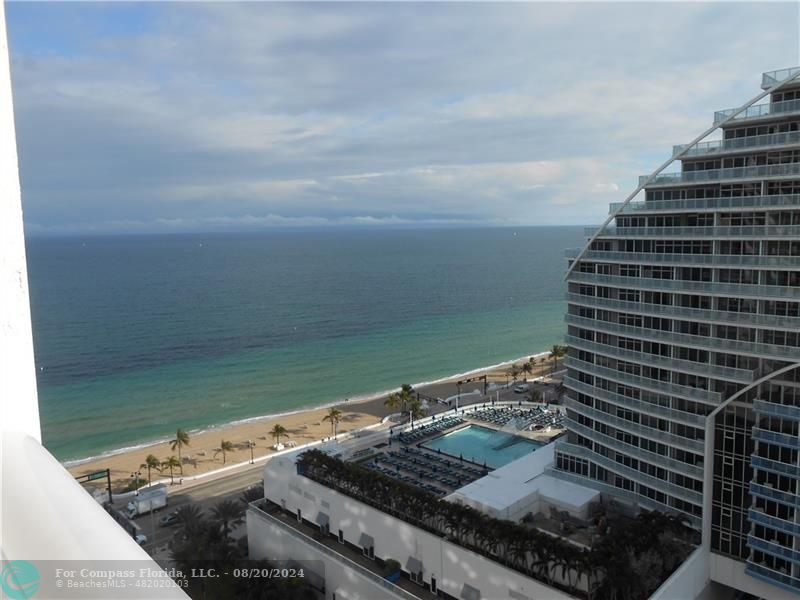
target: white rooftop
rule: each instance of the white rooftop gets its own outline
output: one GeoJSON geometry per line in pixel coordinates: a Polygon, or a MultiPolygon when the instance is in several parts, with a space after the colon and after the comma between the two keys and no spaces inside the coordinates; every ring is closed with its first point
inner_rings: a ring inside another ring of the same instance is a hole
{"type": "Polygon", "coordinates": [[[573,483],[561,480],[546,474],[546,470],[553,464],[554,442],[543,447],[512,462],[461,488],[446,498],[451,501],[459,501],[497,518],[518,519],[528,512],[536,513],[544,509],[543,502],[560,510],[565,510],[576,516],[584,517],[589,504],[601,495],[596,490],[573,483]]]}

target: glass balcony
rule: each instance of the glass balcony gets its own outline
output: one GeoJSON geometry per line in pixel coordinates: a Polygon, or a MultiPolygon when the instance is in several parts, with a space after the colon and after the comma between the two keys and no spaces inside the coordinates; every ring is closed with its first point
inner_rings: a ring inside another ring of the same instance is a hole
{"type": "MultiPolygon", "coordinates": [[[[800,269],[800,256],[762,255],[693,254],[673,254],[589,250],[583,255],[582,260],[590,261],[635,264],[674,265],[703,265],[717,267],[770,267],[786,269],[800,269]]],[[[575,258],[581,249],[572,248],[565,251],[567,258],[575,258]]]]}
{"type": "Polygon", "coordinates": [[[756,578],[767,582],[773,585],[777,585],[785,588],[792,592],[797,593],[800,588],[800,580],[791,576],[787,573],[778,571],[771,569],[765,565],[757,564],[751,561],[748,561],[745,572],[750,575],[756,578]]]}
{"type": "Polygon", "coordinates": [[[569,346],[601,354],[605,356],[626,360],[650,366],[720,379],[729,380],[744,383],[751,383],[755,378],[755,371],[714,365],[660,356],[593,342],[575,336],[567,335],[565,340],[569,346]]]}
{"type": "Polygon", "coordinates": [[[768,515],[760,510],[750,508],[748,512],[748,518],[751,522],[759,524],[794,535],[800,535],[800,523],[795,523],[782,519],[768,515]]]}
{"type": "MultiPolygon", "coordinates": [[[[755,179],[792,176],[800,174],[800,163],[790,163],[788,164],[766,165],[728,168],[664,174],[659,175],[645,187],[649,188],[656,186],[673,186],[685,184],[707,182],[715,182],[728,180],[755,179]]],[[[639,185],[643,185],[649,176],[639,176],[639,185]]],[[[800,102],[800,100],[792,102],[800,102]]]]}
{"type": "Polygon", "coordinates": [[[754,400],[753,407],[756,413],[762,415],[767,415],[794,420],[800,420],[800,407],[779,404],[762,400],[754,400]]]}
{"type": "Polygon", "coordinates": [[[628,384],[658,393],[676,396],[709,404],[718,404],[721,400],[721,393],[669,383],[623,372],[590,363],[571,357],[566,357],[564,361],[566,367],[574,368],[582,372],[599,376],[619,383],[628,384]]]}
{"type": "Polygon", "coordinates": [[[748,547],[797,563],[800,563],[800,552],[788,548],[776,542],[767,541],[752,535],[748,535],[747,542],[748,547]]]}
{"type": "MultiPolygon", "coordinates": [[[[648,238],[745,238],[753,237],[766,238],[795,238],[800,236],[800,226],[794,225],[721,226],[703,227],[620,227],[608,225],[599,237],[648,238]]],[[[598,231],[599,227],[585,227],[584,234],[588,237],[592,236],[598,231]]]]}
{"type": "Polygon", "coordinates": [[[749,489],[751,494],[770,500],[776,501],[786,505],[792,508],[797,508],[800,504],[800,496],[787,492],[777,490],[769,486],[756,483],[751,481],[749,485],[749,489]]]}
{"type": "MultiPolygon", "coordinates": [[[[762,74],[762,89],[766,90],[780,82],[793,77],[800,73],[800,67],[794,67],[785,69],[770,71],[762,74]]],[[[800,78],[798,78],[795,82],[800,83],[800,78]]]]}
{"type": "Polygon", "coordinates": [[[593,440],[598,443],[613,449],[618,452],[661,467],[683,475],[691,476],[699,480],[703,480],[703,469],[665,456],[647,451],[635,446],[630,445],[583,425],[567,417],[567,428],[571,431],[593,440]]]}
{"type": "MultiPolygon", "coordinates": [[[[757,119],[800,112],[800,100],[786,100],[788,101],[766,103],[751,106],[734,117],[733,121],[749,119],[757,119]]],[[[737,111],[738,107],[714,112],[714,124],[719,123],[737,111]]]]}
{"type": "Polygon", "coordinates": [[[631,202],[623,208],[623,203],[610,203],[610,213],[615,213],[622,208],[622,215],[643,212],[654,212],[671,211],[669,212],[748,209],[755,208],[777,208],[796,207],[800,206],[800,195],[789,195],[725,197],[694,199],[665,200],[642,202],[631,202]]]}
{"type": "Polygon", "coordinates": [[[655,290],[670,290],[680,292],[698,292],[703,294],[739,297],[788,299],[800,301],[800,287],[787,287],[760,285],[711,282],[633,277],[627,277],[578,272],[574,271],[569,276],[569,282],[582,282],[626,289],[655,290]]]}
{"type": "MultiPolygon", "coordinates": [[[[597,490],[611,497],[622,498],[634,501],[646,509],[669,513],[673,513],[676,509],[644,495],[612,486],[606,483],[564,471],[552,468],[546,472],[555,478],[571,482],[597,490]]],[[[682,512],[681,517],[695,529],[699,529],[701,525],[701,518],[682,512]]],[[[568,455],[572,453],[567,449],[563,449],[564,446],[575,447],[575,445],[567,443],[565,438],[555,441],[556,445],[555,451],[568,455]]]]}
{"type": "Polygon", "coordinates": [[[796,478],[800,478],[800,467],[796,465],[792,465],[778,461],[771,460],[760,456],[752,455],[751,458],[751,464],[754,469],[764,470],[779,474],[785,475],[796,478]]]}
{"type": "MultiPolygon", "coordinates": [[[[705,142],[700,142],[686,152],[683,157],[705,156],[713,154],[721,154],[740,150],[761,148],[770,149],[777,146],[788,145],[795,145],[800,143],[800,132],[788,132],[728,139],[705,142]]],[[[675,145],[673,149],[673,155],[679,154],[687,145],[675,145]]]]}
{"type": "Polygon", "coordinates": [[[789,448],[795,450],[800,450],[800,437],[768,430],[755,426],[752,429],[752,440],[762,442],[769,444],[773,444],[789,448]]]}
{"type": "Polygon", "coordinates": [[[706,336],[700,336],[611,323],[594,319],[588,319],[571,315],[566,315],[565,319],[567,323],[593,330],[662,343],[670,342],[681,345],[728,352],[738,352],[763,357],[786,359],[791,361],[800,362],[800,348],[794,347],[706,336]]]}
{"type": "Polygon", "coordinates": [[[800,329],[800,317],[786,317],[775,315],[762,315],[758,314],[696,309],[686,307],[667,305],[650,304],[638,302],[631,302],[572,293],[567,293],[566,298],[568,302],[590,307],[602,308],[645,315],[661,316],[685,320],[759,326],[781,329],[800,329]]]}
{"type": "Polygon", "coordinates": [[[559,444],[558,448],[571,455],[587,459],[607,469],[643,485],[650,487],[686,501],[698,505],[702,504],[702,494],[652,476],[648,475],[619,463],[582,446],[565,442],[559,444]]]}
{"type": "Polygon", "coordinates": [[[702,440],[693,440],[664,431],[644,426],[625,419],[620,418],[582,404],[567,396],[564,403],[567,408],[582,415],[620,430],[664,444],[700,453],[704,452],[704,444],[702,440]]]}
{"type": "Polygon", "coordinates": [[[598,399],[634,410],[648,415],[662,418],[696,427],[705,427],[705,416],[656,405],[632,398],[579,381],[567,375],[564,379],[564,384],[568,389],[586,394],[598,399]]]}

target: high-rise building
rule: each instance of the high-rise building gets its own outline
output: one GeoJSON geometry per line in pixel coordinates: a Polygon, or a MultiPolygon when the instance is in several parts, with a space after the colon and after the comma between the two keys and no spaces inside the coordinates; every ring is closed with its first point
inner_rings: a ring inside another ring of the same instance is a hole
{"type": "Polygon", "coordinates": [[[785,589],[800,594],[800,431],[800,242],[800,81],[798,68],[763,74],[766,103],[714,113],[722,139],[673,148],[682,171],[653,177],[644,187],[644,200],[610,206],[614,218],[596,237],[597,227],[586,233],[594,237],[584,252],[569,252],[566,372],[568,435],[556,448],[556,468],[561,475],[645,508],[682,513],[699,529],[710,552],[711,578],[766,598],[785,589]]]}

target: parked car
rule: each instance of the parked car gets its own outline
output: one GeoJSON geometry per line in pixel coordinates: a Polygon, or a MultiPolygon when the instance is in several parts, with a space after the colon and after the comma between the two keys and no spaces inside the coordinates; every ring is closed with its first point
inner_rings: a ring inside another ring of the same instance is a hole
{"type": "Polygon", "coordinates": [[[147,543],[148,540],[146,535],[139,533],[135,535],[135,541],[141,546],[142,546],[147,543]]]}
{"type": "Polygon", "coordinates": [[[514,387],[514,392],[517,393],[524,393],[528,391],[529,391],[530,387],[528,384],[521,384],[514,387]]]}
{"type": "Polygon", "coordinates": [[[178,524],[178,518],[176,513],[174,512],[164,516],[159,519],[159,525],[162,527],[169,527],[178,524]]]}

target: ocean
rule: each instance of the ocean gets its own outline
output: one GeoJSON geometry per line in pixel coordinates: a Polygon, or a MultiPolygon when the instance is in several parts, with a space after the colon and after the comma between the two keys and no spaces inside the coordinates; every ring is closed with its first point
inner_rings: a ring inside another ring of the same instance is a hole
{"type": "Polygon", "coordinates": [[[61,461],[80,459],[165,438],[179,427],[196,430],[240,420],[366,397],[408,383],[422,383],[525,356],[563,342],[565,248],[583,244],[582,227],[531,227],[498,229],[282,231],[258,233],[49,238],[29,238],[27,244],[32,313],[44,445],[61,461]]]}

